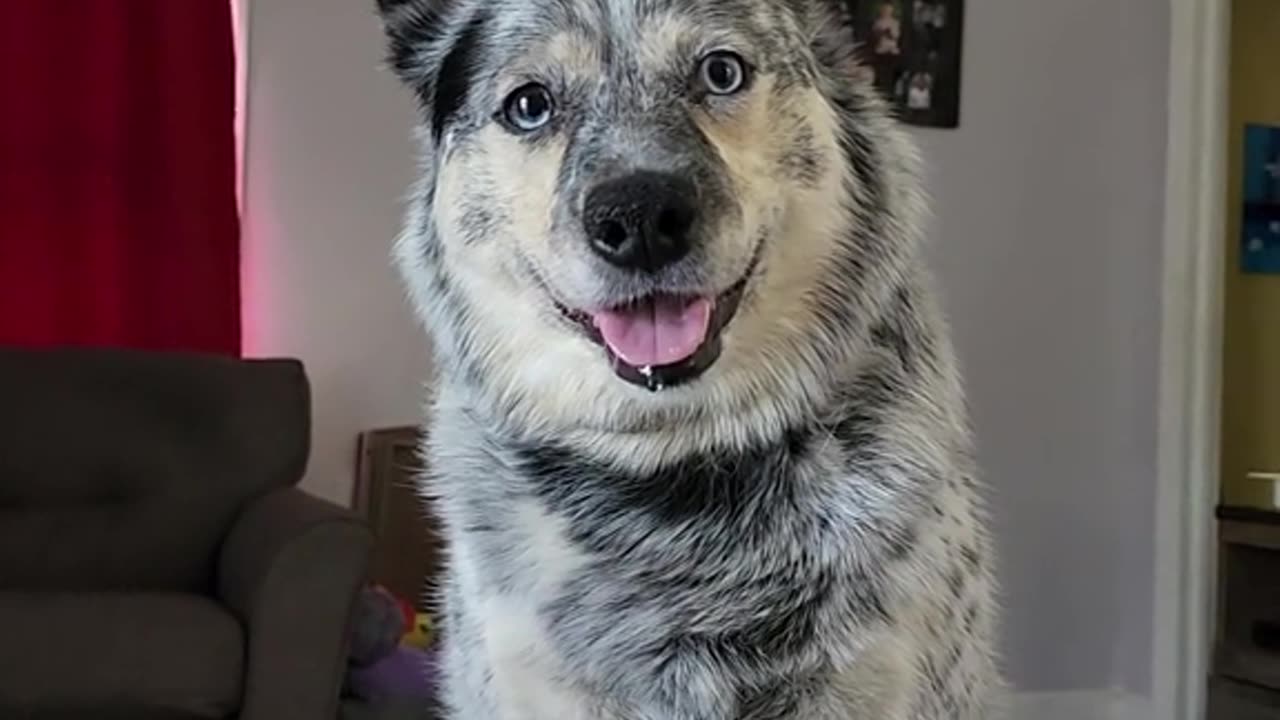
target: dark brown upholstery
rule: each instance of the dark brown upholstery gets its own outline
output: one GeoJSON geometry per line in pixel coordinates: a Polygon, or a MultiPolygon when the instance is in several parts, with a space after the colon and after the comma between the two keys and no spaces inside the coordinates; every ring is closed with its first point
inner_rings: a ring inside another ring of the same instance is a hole
{"type": "Polygon", "coordinates": [[[244,635],[236,618],[210,599],[195,595],[150,593],[138,594],[112,593],[89,595],[0,592],[0,668],[4,668],[0,686],[7,703],[30,712],[79,711],[88,717],[112,713],[185,714],[190,717],[224,718],[233,715],[240,705],[244,667],[244,635]]]}
{"type": "Polygon", "coordinates": [[[371,543],[369,531],[351,513],[296,490],[310,450],[309,384],[301,364],[291,360],[246,361],[198,355],[85,349],[0,350],[0,718],[241,718],[248,720],[335,718],[352,600],[365,575],[371,543]]]}
{"type": "Polygon", "coordinates": [[[289,360],[248,362],[218,357],[167,355],[101,350],[53,352],[5,352],[0,355],[0,561],[0,588],[75,590],[117,588],[209,592],[220,544],[241,504],[272,489],[294,485],[302,476],[309,449],[309,391],[301,364],[289,360]]]}

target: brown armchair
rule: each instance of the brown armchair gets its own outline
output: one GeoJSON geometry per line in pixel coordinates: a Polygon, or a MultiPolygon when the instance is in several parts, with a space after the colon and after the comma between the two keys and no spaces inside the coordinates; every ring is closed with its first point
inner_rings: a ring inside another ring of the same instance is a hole
{"type": "Polygon", "coordinates": [[[237,718],[244,720],[316,720],[336,717],[353,601],[366,575],[372,543],[371,533],[354,514],[297,490],[309,453],[309,385],[301,364],[291,360],[247,361],[187,354],[78,349],[26,350],[0,349],[0,719],[237,718]]]}

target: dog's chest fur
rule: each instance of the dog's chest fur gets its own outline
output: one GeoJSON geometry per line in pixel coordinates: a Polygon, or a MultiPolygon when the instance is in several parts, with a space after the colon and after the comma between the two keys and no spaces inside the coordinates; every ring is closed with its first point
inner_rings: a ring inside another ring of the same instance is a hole
{"type": "MultiPolygon", "coordinates": [[[[452,703],[464,716],[516,720],[823,720],[979,717],[971,693],[982,690],[991,672],[987,648],[990,618],[986,539],[980,535],[965,446],[948,446],[946,404],[926,402],[899,383],[910,369],[896,353],[880,352],[824,417],[799,424],[773,440],[689,454],[641,471],[591,449],[513,439],[469,409],[465,386],[444,387],[432,435],[433,484],[453,548],[453,570],[447,596],[452,703]]],[[[944,382],[932,396],[948,394],[944,382]]]]}

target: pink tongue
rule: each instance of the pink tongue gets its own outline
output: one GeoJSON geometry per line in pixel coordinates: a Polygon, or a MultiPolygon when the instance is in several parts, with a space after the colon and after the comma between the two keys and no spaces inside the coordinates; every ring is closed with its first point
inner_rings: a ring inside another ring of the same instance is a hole
{"type": "Polygon", "coordinates": [[[593,320],[607,345],[624,362],[635,367],[671,365],[685,360],[694,355],[707,338],[712,308],[711,301],[705,298],[686,300],[660,297],[625,308],[594,313],[593,320]]]}

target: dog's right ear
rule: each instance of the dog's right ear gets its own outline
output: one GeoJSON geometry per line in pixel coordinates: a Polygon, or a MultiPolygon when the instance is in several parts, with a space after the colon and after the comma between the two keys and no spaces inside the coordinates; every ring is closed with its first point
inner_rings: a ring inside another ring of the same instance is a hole
{"type": "Polygon", "coordinates": [[[419,14],[431,14],[440,12],[448,5],[455,4],[456,0],[375,0],[378,11],[386,22],[394,21],[400,14],[407,14],[415,12],[419,14]]]}
{"type": "Polygon", "coordinates": [[[426,59],[427,49],[444,33],[447,20],[447,11],[457,0],[376,0],[376,6],[389,42],[387,59],[390,65],[404,81],[413,86],[419,86],[425,74],[431,72],[426,59]]]}
{"type": "Polygon", "coordinates": [[[484,29],[490,16],[484,5],[491,0],[376,0],[389,41],[389,62],[401,80],[417,94],[429,116],[432,135],[438,144],[446,127],[461,112],[469,93],[476,56],[484,40],[484,29]]]}
{"type": "Polygon", "coordinates": [[[377,0],[377,4],[379,11],[385,15],[389,12],[401,6],[411,4],[414,0],[377,0]]]}

